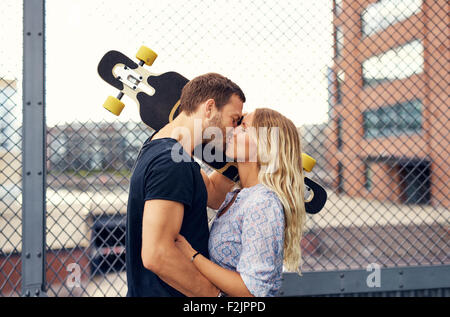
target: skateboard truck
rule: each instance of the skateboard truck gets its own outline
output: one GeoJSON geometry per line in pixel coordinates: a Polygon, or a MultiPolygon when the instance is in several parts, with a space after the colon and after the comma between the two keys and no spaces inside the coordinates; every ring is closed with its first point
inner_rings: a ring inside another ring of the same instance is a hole
{"type": "MultiPolygon", "coordinates": [[[[120,65],[120,64],[113,69],[113,73],[117,76],[116,78],[126,86],[133,90],[137,92],[141,91],[145,93],[150,96],[154,95],[155,89],[149,85],[141,84],[143,80],[143,76],[135,71],[136,70],[131,69],[125,65],[120,65]]],[[[122,90],[116,98],[120,101],[125,94],[122,90]]],[[[145,63],[141,61],[139,64],[140,66],[145,63]]]]}
{"type": "MultiPolygon", "coordinates": [[[[120,72],[119,76],[114,79],[118,80],[133,90],[136,90],[143,79],[143,77],[135,72],[125,65],[124,64],[123,68],[118,68],[120,72]]],[[[125,93],[122,91],[120,91],[116,98],[109,96],[105,102],[103,107],[115,115],[119,116],[125,105],[121,100],[125,93]]],[[[145,64],[151,66],[156,59],[157,55],[154,51],[145,46],[141,46],[139,50],[136,55],[136,57],[139,61],[138,65],[141,67],[145,64]]],[[[150,95],[153,95],[155,91],[145,91],[147,87],[142,86],[144,92],[150,95]]]]}

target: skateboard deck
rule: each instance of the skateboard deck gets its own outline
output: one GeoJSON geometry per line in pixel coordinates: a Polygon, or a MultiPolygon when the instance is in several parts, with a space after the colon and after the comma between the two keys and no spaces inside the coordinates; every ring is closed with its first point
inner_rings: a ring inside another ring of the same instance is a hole
{"type": "MultiPolygon", "coordinates": [[[[124,103],[120,99],[125,95],[135,101],[138,106],[141,119],[145,124],[156,132],[174,119],[179,113],[179,102],[182,89],[189,80],[177,72],[168,72],[160,74],[154,74],[144,68],[144,64],[151,66],[156,58],[157,54],[145,47],[141,47],[136,56],[141,61],[137,63],[122,53],[114,50],[108,52],[103,56],[98,65],[98,73],[102,79],[121,92],[116,98],[109,96],[103,107],[118,116],[124,107],[124,103]]],[[[313,214],[318,213],[323,207],[327,199],[327,194],[323,187],[305,176],[305,202],[306,212],[313,214]]],[[[204,163],[221,173],[228,178],[235,182],[239,179],[236,162],[230,162],[223,153],[220,153],[221,160],[215,161],[206,161],[201,158],[204,163]]],[[[304,162],[303,167],[306,171],[311,171],[315,163],[314,159],[303,153],[302,158],[304,162]]],[[[205,143],[194,149],[194,153],[203,153],[205,143]]],[[[217,157],[213,148],[213,157],[217,157]]]]}

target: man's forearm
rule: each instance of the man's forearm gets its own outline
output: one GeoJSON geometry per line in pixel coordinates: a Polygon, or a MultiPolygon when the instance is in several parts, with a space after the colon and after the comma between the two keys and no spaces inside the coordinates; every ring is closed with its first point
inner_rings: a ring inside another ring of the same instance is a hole
{"type": "Polygon", "coordinates": [[[227,178],[227,177],[216,171],[213,171],[209,176],[203,170],[202,175],[206,185],[208,193],[208,207],[216,209],[221,205],[224,200],[227,193],[231,190],[235,183],[227,178]]]}
{"type": "Polygon", "coordinates": [[[195,297],[212,297],[217,296],[219,290],[199,272],[190,260],[184,256],[174,243],[173,246],[168,246],[162,250],[164,250],[159,259],[157,269],[154,273],[156,274],[165,282],[185,295],[195,297]]]}
{"type": "Polygon", "coordinates": [[[235,297],[251,297],[253,296],[248,289],[243,281],[242,277],[238,272],[229,270],[221,267],[204,257],[200,255],[194,259],[196,268],[207,278],[219,288],[229,296],[235,297]]]}

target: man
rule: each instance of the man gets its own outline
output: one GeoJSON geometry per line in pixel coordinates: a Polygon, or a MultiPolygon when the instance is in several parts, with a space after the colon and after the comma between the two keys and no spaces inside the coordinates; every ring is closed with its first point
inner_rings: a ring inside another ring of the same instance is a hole
{"type": "Polygon", "coordinates": [[[224,132],[227,127],[236,127],[241,116],[245,97],[241,89],[230,80],[220,74],[210,73],[195,78],[185,85],[180,100],[180,114],[173,120],[144,143],[136,163],[131,180],[127,211],[126,256],[128,291],[127,296],[217,296],[220,291],[203,276],[175,245],[175,240],[178,234],[183,235],[204,256],[208,257],[208,242],[209,234],[206,207],[218,208],[233,183],[215,171],[209,178],[191,156],[194,148],[202,142],[202,138],[195,137],[194,127],[199,121],[202,132],[207,128],[215,126],[224,132]],[[183,160],[173,160],[173,148],[179,149],[177,153],[183,160]],[[187,131],[184,136],[176,133],[180,130],[187,131]]]}

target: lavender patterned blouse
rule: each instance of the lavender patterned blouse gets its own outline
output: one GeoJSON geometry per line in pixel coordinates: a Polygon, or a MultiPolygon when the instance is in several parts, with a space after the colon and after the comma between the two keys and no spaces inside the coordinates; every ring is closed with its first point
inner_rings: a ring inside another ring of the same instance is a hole
{"type": "MultiPolygon", "coordinates": [[[[281,282],[283,266],[284,222],[284,216],[282,204],[274,192],[260,183],[252,187],[242,189],[238,194],[235,201],[223,215],[216,217],[211,227],[209,242],[209,252],[211,261],[225,268],[239,272],[249,291],[256,297],[271,296],[276,296],[281,286],[281,282]]],[[[237,190],[227,194],[225,200],[218,210],[218,214],[232,199],[237,190]]]]}

